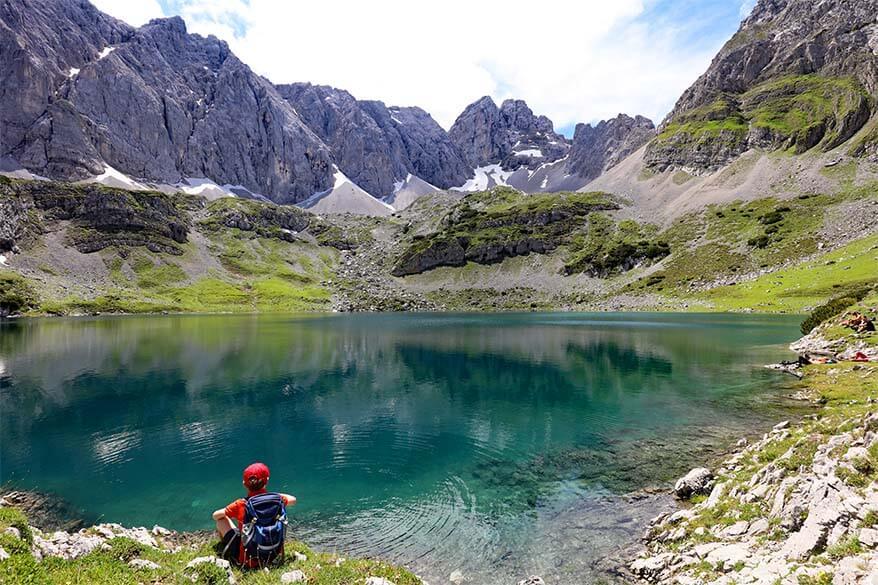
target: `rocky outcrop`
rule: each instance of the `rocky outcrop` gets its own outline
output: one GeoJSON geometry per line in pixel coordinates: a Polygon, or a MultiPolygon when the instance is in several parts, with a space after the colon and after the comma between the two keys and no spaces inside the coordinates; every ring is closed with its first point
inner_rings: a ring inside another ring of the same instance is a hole
{"type": "Polygon", "coordinates": [[[187,33],[182,18],[157,19],[136,31],[98,12],[90,4],[73,0],[49,0],[36,9],[22,0],[4,3],[0,24],[7,33],[3,37],[15,59],[3,62],[6,92],[0,95],[0,111],[9,112],[11,133],[5,133],[2,152],[37,174],[64,179],[77,179],[104,173],[107,165],[133,177],[161,183],[175,183],[186,177],[207,177],[219,184],[239,185],[283,203],[294,203],[331,186],[331,151],[308,128],[269,82],[258,76],[236,58],[224,42],[187,33]],[[18,96],[19,88],[34,88],[18,96]]]}
{"type": "Polygon", "coordinates": [[[292,242],[298,239],[300,233],[312,228],[312,232],[319,227],[321,231],[326,226],[312,214],[293,206],[281,206],[237,199],[227,199],[210,203],[205,211],[206,217],[200,221],[200,225],[208,229],[236,229],[246,232],[252,232],[262,237],[272,237],[292,242]]]}
{"type": "Polygon", "coordinates": [[[703,468],[695,468],[681,478],[675,483],[674,490],[675,495],[680,499],[688,499],[695,495],[702,495],[709,492],[714,477],[710,470],[703,468]]]}
{"type": "Polygon", "coordinates": [[[671,167],[713,171],[750,148],[787,149],[800,153],[815,147],[829,150],[848,140],[867,123],[874,111],[874,100],[878,93],[878,1],[848,2],[841,0],[760,0],[738,31],[725,45],[707,70],[680,98],[647,151],[645,161],[648,166],[661,170],[671,167]]]}
{"type": "Polygon", "coordinates": [[[38,181],[7,181],[0,184],[0,193],[9,201],[18,201],[22,208],[40,210],[42,217],[41,222],[68,221],[74,226],[67,231],[73,247],[84,253],[95,252],[110,246],[143,246],[152,251],[181,255],[183,250],[179,245],[188,241],[189,221],[185,205],[201,205],[199,200],[181,198],[157,192],[132,192],[95,185],[71,185],[38,181]]]}
{"type": "Polygon", "coordinates": [[[510,99],[503,102],[499,108],[490,97],[485,96],[467,107],[450,129],[449,136],[472,168],[500,163],[504,170],[514,170],[524,166],[535,167],[542,163],[558,160],[567,154],[570,144],[568,140],[555,132],[551,120],[544,116],[536,116],[524,101],[510,99]]]}
{"type": "Polygon", "coordinates": [[[878,486],[871,478],[872,453],[878,443],[878,412],[844,421],[842,426],[854,430],[825,436],[788,425],[778,425],[763,439],[743,449],[726,462],[720,474],[724,479],[714,486],[708,499],[691,508],[653,519],[647,538],[648,552],[630,564],[632,573],[651,583],[693,583],[696,577],[703,583],[794,583],[816,578],[825,573],[833,583],[865,583],[878,576],[878,556],[874,515],[878,507],[878,486]],[[778,451],[775,459],[764,465],[753,466],[778,451]],[[826,560],[833,560],[836,566],[826,566],[826,560]]]}
{"type": "Polygon", "coordinates": [[[565,168],[567,174],[574,174],[588,181],[597,177],[606,170],[613,167],[648,142],[655,134],[655,125],[650,119],[638,115],[633,118],[622,113],[614,119],[602,121],[594,126],[587,124],[577,124],[565,168]]]}
{"type": "Polygon", "coordinates": [[[510,189],[497,189],[481,197],[477,194],[469,196],[451,209],[441,222],[441,231],[426,235],[416,234],[398,259],[391,272],[395,277],[421,273],[440,266],[461,266],[470,261],[481,264],[491,264],[500,262],[507,258],[535,253],[544,254],[552,251],[569,238],[591,212],[620,209],[612,199],[601,194],[568,194],[524,196],[510,189]],[[503,206],[496,208],[485,204],[484,200],[503,200],[503,206]]]}
{"type": "Polygon", "coordinates": [[[307,83],[276,86],[278,91],[294,108],[296,112],[308,125],[332,150],[339,169],[356,184],[374,196],[385,197],[392,195],[397,184],[413,174],[438,187],[445,188],[462,183],[466,178],[469,169],[445,132],[428,114],[419,108],[388,107],[380,101],[359,101],[346,91],[307,83]]]}

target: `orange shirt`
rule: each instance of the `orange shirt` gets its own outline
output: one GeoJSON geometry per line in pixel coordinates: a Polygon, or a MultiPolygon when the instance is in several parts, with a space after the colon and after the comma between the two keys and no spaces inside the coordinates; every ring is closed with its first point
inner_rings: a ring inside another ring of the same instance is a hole
{"type": "MultiPolygon", "coordinates": [[[[233,519],[237,520],[238,528],[241,529],[244,522],[246,499],[240,498],[231,503],[225,507],[225,514],[227,518],[233,519]]],[[[288,506],[290,502],[288,498],[281,496],[282,499],[285,506],[288,506]]],[[[261,491],[251,494],[251,496],[263,493],[267,493],[265,489],[261,491]]]]}

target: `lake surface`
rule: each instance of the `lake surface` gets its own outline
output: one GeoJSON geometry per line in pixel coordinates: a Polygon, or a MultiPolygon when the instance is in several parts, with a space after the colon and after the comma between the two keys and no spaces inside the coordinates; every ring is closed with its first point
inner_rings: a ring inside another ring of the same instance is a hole
{"type": "Polygon", "coordinates": [[[666,496],[630,497],[630,493],[668,483],[747,433],[760,432],[795,408],[783,398],[788,379],[760,366],[791,356],[785,345],[797,337],[799,317],[724,315],[534,313],[461,315],[183,316],[26,320],[0,324],[0,482],[57,494],[84,511],[89,519],[185,530],[211,528],[210,512],[241,495],[240,471],[249,462],[261,459],[272,468],[271,488],[296,494],[301,503],[290,511],[292,535],[318,548],[379,557],[406,564],[433,583],[446,582],[451,571],[461,569],[473,584],[512,583],[534,573],[554,583],[583,582],[601,572],[605,558],[638,538],[646,520],[670,504],[666,496]]]}

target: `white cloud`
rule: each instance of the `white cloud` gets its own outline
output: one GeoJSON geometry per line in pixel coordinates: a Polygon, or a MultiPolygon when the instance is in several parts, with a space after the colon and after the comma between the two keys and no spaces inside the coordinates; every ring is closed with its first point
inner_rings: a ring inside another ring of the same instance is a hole
{"type": "MultiPolygon", "coordinates": [[[[724,38],[695,50],[681,45],[667,21],[641,18],[657,0],[582,0],[578,1],[544,0],[535,5],[531,0],[414,2],[407,0],[339,0],[319,2],[272,0],[179,0],[177,11],[192,32],[215,35],[228,41],[234,52],[255,71],[277,83],[308,81],[347,89],[360,99],[379,99],[393,105],[418,105],[429,111],[446,129],[467,104],[486,94],[499,101],[510,96],[525,99],[535,112],[548,115],[558,127],[611,117],[619,113],[644,114],[659,122],[683,90],[705,69],[724,38]]],[[[127,0],[103,0],[98,4],[128,6],[127,0]]]]}
{"type": "Polygon", "coordinates": [[[94,5],[102,11],[126,22],[134,26],[140,26],[146,23],[153,18],[159,18],[164,15],[162,9],[157,0],[90,0],[94,5]]]}

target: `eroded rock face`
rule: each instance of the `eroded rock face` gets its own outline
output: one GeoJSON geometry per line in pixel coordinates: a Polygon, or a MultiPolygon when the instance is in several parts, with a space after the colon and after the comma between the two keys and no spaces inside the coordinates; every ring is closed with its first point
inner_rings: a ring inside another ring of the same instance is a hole
{"type": "Polygon", "coordinates": [[[100,12],[88,3],[35,0],[18,0],[0,4],[0,54],[4,55],[0,63],[0,106],[0,152],[5,153],[22,140],[33,122],[46,111],[56,89],[67,79],[71,69],[96,58],[104,47],[125,41],[133,35],[133,28],[100,12]]]}
{"type": "Polygon", "coordinates": [[[0,108],[12,132],[4,132],[1,155],[10,155],[36,174],[65,179],[79,179],[105,172],[105,163],[129,175],[156,182],[175,183],[186,177],[207,177],[220,184],[241,185],[280,203],[295,203],[331,186],[332,180],[332,157],[328,148],[308,128],[268,81],[258,76],[232,54],[224,42],[187,33],[182,18],[156,19],[136,31],[99,12],[87,3],[70,0],[51,0],[33,4],[19,0],[3,4],[0,20],[12,59],[2,64],[5,90],[0,96],[0,108]]]}
{"type": "Polygon", "coordinates": [[[313,85],[308,82],[277,86],[278,90],[314,132],[331,147],[338,167],[354,182],[374,196],[385,197],[392,194],[396,184],[412,174],[440,188],[446,188],[465,182],[469,170],[463,159],[442,128],[424,111],[419,108],[388,107],[380,101],[359,101],[346,91],[326,86],[313,85]]]}
{"type": "MultiPolygon", "coordinates": [[[[682,95],[660,130],[659,137],[650,144],[645,157],[646,164],[656,169],[685,168],[696,171],[720,168],[750,148],[787,149],[800,153],[815,148],[829,151],[854,136],[874,114],[873,100],[878,93],[878,55],[873,40],[878,37],[878,1],[849,2],[842,0],[760,0],[750,15],[718,54],[707,71],[682,95]],[[785,115],[795,111],[801,118],[792,122],[785,115]]],[[[868,155],[872,143],[868,139],[853,148],[852,154],[868,155]]]]}
{"type": "Polygon", "coordinates": [[[449,136],[472,168],[500,163],[505,170],[514,170],[524,166],[533,167],[543,163],[557,160],[565,156],[570,148],[569,140],[555,132],[551,120],[544,116],[536,116],[523,100],[506,100],[498,107],[490,97],[485,96],[467,107],[450,129],[449,136]]]}
{"type": "Polygon", "coordinates": [[[587,124],[577,124],[566,166],[569,173],[591,180],[597,177],[604,171],[614,166],[648,142],[655,134],[655,125],[651,120],[639,115],[633,118],[621,113],[617,118],[600,122],[594,126],[587,124]]]}
{"type": "MultiPolygon", "coordinates": [[[[179,255],[183,252],[179,245],[188,241],[189,219],[183,208],[187,201],[173,196],[155,192],[129,192],[93,184],[76,186],[48,182],[32,181],[32,182],[0,184],[0,191],[9,207],[27,210],[33,208],[42,211],[43,222],[70,221],[75,229],[67,231],[71,238],[70,244],[83,253],[95,252],[110,246],[144,246],[153,251],[179,255]],[[13,201],[18,202],[13,206],[7,203],[13,201]]],[[[13,235],[17,242],[28,237],[28,233],[42,228],[36,220],[28,219],[25,232],[13,235]]],[[[187,203],[198,204],[195,199],[187,203]]]]}

